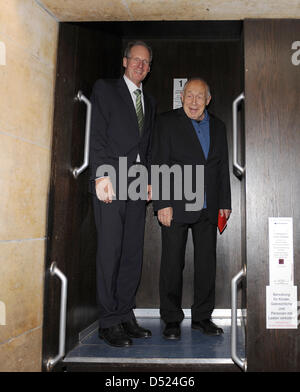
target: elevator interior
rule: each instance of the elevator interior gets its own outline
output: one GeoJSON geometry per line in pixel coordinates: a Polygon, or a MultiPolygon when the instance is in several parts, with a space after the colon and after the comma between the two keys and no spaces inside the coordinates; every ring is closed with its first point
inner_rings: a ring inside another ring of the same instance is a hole
{"type": "MultiPolygon", "coordinates": [[[[95,263],[96,241],[91,200],[87,188],[88,174],[86,170],[75,179],[71,171],[83,161],[86,108],[84,104],[74,99],[80,89],[88,99],[93,85],[98,78],[119,78],[122,74],[122,52],[128,41],[138,38],[144,40],[152,47],[154,56],[151,71],[144,84],[144,88],[157,99],[158,113],[173,109],[173,78],[203,77],[210,86],[213,97],[208,109],[226,123],[230,162],[232,169],[232,102],[244,89],[243,21],[210,22],[179,21],[175,22],[110,22],[88,23],[60,23],[55,101],[51,182],[49,197],[48,222],[48,242],[46,264],[43,351],[43,366],[46,371],[48,359],[55,357],[59,343],[60,283],[49,271],[53,261],[68,279],[65,356],[54,368],[72,370],[80,369],[99,370],[123,369],[190,370],[238,370],[230,358],[230,339],[231,279],[242,267],[245,253],[244,202],[244,183],[238,173],[231,171],[231,180],[233,213],[226,229],[222,235],[218,235],[217,257],[216,308],[213,317],[225,330],[224,337],[215,339],[191,332],[189,314],[193,293],[193,247],[190,235],[187,246],[182,308],[186,309],[181,342],[169,344],[161,336],[162,325],[159,320],[159,305],[158,286],[160,257],[160,229],[150,203],[147,207],[143,271],[137,297],[136,314],[142,325],[152,328],[153,336],[151,340],[135,342],[133,348],[122,350],[106,346],[97,337],[97,316],[95,278],[95,263]]],[[[241,357],[245,356],[244,318],[240,316],[238,332],[238,352],[241,357]]],[[[241,136],[238,141],[238,159],[243,162],[243,110],[239,112],[238,123],[241,136]]],[[[238,309],[246,308],[244,296],[239,295],[238,309]]]]}

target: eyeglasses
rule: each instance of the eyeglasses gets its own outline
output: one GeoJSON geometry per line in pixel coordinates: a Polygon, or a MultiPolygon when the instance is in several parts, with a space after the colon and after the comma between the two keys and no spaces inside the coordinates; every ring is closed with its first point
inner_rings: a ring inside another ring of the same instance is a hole
{"type": "Polygon", "coordinates": [[[133,64],[135,65],[139,65],[141,62],[143,65],[144,66],[150,66],[151,63],[147,60],[143,60],[139,58],[135,57],[137,58],[127,57],[128,59],[132,60],[133,64]]]}

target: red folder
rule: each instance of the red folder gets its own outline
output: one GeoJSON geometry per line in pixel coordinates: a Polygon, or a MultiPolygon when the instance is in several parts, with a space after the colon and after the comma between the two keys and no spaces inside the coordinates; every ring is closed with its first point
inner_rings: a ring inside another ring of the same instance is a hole
{"type": "Polygon", "coordinates": [[[218,225],[219,233],[222,234],[222,233],[226,227],[227,225],[227,220],[225,215],[224,212],[222,217],[221,218],[220,212],[219,210],[218,221],[218,225]]]}

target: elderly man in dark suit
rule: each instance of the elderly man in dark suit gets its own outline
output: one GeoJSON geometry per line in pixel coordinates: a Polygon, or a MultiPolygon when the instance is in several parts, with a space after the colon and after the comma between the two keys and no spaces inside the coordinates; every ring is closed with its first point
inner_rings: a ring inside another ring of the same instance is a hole
{"type": "MultiPolygon", "coordinates": [[[[150,136],[154,125],[155,109],[154,99],[143,91],[142,82],[149,72],[152,58],[151,48],[145,43],[141,41],[129,42],[124,54],[123,61],[125,72],[122,78],[117,80],[99,80],[95,83],[91,99],[92,103],[91,135],[90,140],[90,168],[92,188],[94,192],[94,213],[98,236],[97,265],[97,298],[99,306],[99,337],[112,346],[127,347],[132,344],[131,338],[151,337],[151,331],[143,328],[138,325],[134,315],[135,297],[140,279],[142,263],[146,200],[132,200],[128,197],[124,197],[124,192],[119,198],[120,190],[114,187],[119,183],[119,157],[127,158],[127,169],[135,165],[143,165],[149,168],[150,152],[150,136]],[[116,181],[109,177],[109,173],[99,175],[99,169],[105,165],[110,165],[116,172],[116,181]]],[[[148,185],[149,196],[151,190],[148,185]]]]}
{"type": "MultiPolygon", "coordinates": [[[[189,226],[192,231],[194,247],[194,302],[191,309],[192,319],[192,328],[211,335],[218,335],[224,332],[212,322],[211,315],[214,308],[215,292],[216,257],[216,241],[218,213],[229,218],[231,211],[231,197],[226,132],[224,123],[205,109],[211,99],[209,87],[202,78],[192,78],[186,84],[181,97],[183,107],[160,115],[154,132],[152,148],[152,164],[157,165],[179,166],[190,165],[195,169],[196,165],[204,165],[204,203],[198,211],[186,211],[187,199],[177,200],[171,195],[169,200],[158,199],[153,201],[154,209],[157,213],[162,231],[162,251],[160,277],[160,315],[166,324],[163,334],[166,339],[180,339],[180,324],[184,317],[181,306],[182,294],[182,273],[184,266],[187,237],[189,226]]],[[[192,177],[193,186],[197,180],[194,169],[192,177]]]]}

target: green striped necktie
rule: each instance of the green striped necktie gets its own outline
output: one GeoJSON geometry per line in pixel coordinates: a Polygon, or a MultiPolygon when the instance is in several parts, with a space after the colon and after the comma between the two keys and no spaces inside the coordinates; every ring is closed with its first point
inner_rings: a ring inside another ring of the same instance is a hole
{"type": "Polygon", "coordinates": [[[138,122],[140,135],[141,135],[144,122],[144,117],[142,104],[141,99],[141,91],[140,89],[136,89],[134,92],[134,93],[136,96],[136,111],[138,122]]]}

